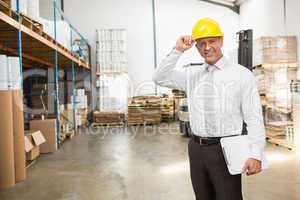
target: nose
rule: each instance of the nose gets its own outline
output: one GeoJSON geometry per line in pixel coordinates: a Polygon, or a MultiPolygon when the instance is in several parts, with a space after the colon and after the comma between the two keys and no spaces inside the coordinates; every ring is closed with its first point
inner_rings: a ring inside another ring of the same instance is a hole
{"type": "Polygon", "coordinates": [[[205,45],[205,50],[208,51],[210,50],[210,46],[207,42],[205,45]]]}

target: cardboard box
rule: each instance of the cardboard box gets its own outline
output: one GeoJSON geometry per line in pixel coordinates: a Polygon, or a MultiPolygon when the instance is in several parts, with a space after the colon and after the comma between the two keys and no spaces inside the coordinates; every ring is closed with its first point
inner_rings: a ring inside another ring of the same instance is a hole
{"type": "Polygon", "coordinates": [[[297,47],[297,40],[296,36],[278,36],[276,37],[261,37],[255,40],[253,44],[253,65],[255,66],[266,63],[292,63],[297,62],[298,58],[297,47]]]}
{"type": "Polygon", "coordinates": [[[8,91],[0,90],[0,105],[1,105],[0,109],[2,116],[1,114],[0,127],[0,136],[1,134],[0,143],[0,190],[10,188],[14,186],[15,184],[15,176],[14,153],[14,149],[13,122],[12,99],[12,91],[8,91]]]}
{"type": "Polygon", "coordinates": [[[46,140],[41,132],[42,131],[25,131],[25,144],[26,160],[27,160],[31,161],[36,159],[40,154],[40,150],[39,146],[44,143],[46,142],[46,140]]]}
{"type": "Polygon", "coordinates": [[[44,136],[46,140],[46,142],[40,145],[40,153],[52,153],[57,151],[57,146],[56,127],[56,119],[46,119],[44,120],[31,120],[29,124],[30,128],[30,130],[37,131],[41,131],[44,136]]]}

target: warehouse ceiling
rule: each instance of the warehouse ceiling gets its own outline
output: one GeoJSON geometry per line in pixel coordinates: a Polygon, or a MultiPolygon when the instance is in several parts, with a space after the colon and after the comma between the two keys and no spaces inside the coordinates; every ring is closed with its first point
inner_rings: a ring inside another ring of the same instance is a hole
{"type": "Polygon", "coordinates": [[[212,2],[220,3],[225,4],[231,6],[238,5],[242,4],[245,0],[209,0],[212,2]]]}
{"type": "Polygon", "coordinates": [[[237,13],[239,13],[239,6],[246,0],[200,0],[198,1],[203,1],[209,3],[210,3],[221,6],[226,7],[232,10],[237,13]]]}

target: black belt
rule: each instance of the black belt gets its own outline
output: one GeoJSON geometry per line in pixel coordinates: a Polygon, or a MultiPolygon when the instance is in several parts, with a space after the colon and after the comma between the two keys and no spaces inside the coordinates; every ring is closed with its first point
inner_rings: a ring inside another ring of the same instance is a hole
{"type": "Polygon", "coordinates": [[[197,143],[201,145],[216,145],[220,143],[220,141],[221,137],[202,137],[194,135],[192,135],[192,140],[197,143]]]}

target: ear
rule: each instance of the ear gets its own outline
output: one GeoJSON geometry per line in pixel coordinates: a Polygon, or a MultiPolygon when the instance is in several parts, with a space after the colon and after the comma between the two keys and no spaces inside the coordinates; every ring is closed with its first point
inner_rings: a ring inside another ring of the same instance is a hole
{"type": "Polygon", "coordinates": [[[223,47],[223,42],[224,38],[222,37],[219,38],[221,47],[223,47]]]}

